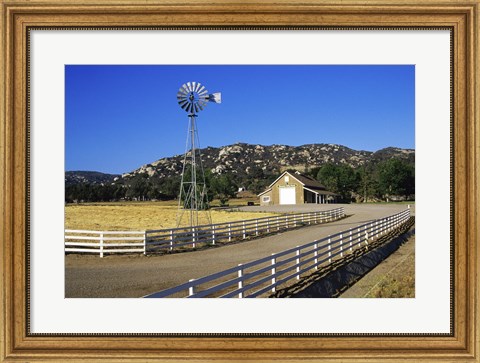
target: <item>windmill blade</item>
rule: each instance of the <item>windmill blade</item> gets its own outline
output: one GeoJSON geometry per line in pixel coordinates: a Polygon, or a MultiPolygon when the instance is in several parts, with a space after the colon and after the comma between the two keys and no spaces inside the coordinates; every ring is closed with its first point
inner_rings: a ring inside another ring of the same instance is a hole
{"type": "Polygon", "coordinates": [[[197,104],[194,104],[194,108],[195,112],[198,112],[199,110],[199,108],[197,104]]]}
{"type": "Polygon", "coordinates": [[[183,84],[182,87],[185,92],[185,94],[188,94],[189,92],[187,85],[188,84],[183,84]]]}
{"type": "Polygon", "coordinates": [[[187,110],[189,104],[187,101],[185,104],[181,105],[181,108],[188,112],[188,108],[187,110]]]}
{"type": "Polygon", "coordinates": [[[191,92],[193,91],[192,84],[191,82],[187,82],[187,87],[190,93],[191,92]]]}
{"type": "Polygon", "coordinates": [[[185,99],[187,98],[185,94],[181,94],[179,93],[178,92],[177,97],[178,100],[185,99]]]}
{"type": "Polygon", "coordinates": [[[188,104],[188,101],[186,100],[182,100],[178,101],[178,104],[182,107],[186,104],[188,104]]]}
{"type": "Polygon", "coordinates": [[[205,87],[201,85],[201,86],[198,91],[197,91],[199,95],[202,94],[208,93],[208,92],[205,88],[205,87]]]}
{"type": "Polygon", "coordinates": [[[198,93],[201,86],[202,85],[198,82],[197,81],[196,86],[194,90],[197,94],[198,93]]]}
{"type": "Polygon", "coordinates": [[[197,84],[197,82],[192,82],[192,92],[196,92],[197,84]]]}
{"type": "Polygon", "coordinates": [[[186,85],[183,85],[178,91],[178,93],[186,94],[189,92],[183,87],[186,85]]]}

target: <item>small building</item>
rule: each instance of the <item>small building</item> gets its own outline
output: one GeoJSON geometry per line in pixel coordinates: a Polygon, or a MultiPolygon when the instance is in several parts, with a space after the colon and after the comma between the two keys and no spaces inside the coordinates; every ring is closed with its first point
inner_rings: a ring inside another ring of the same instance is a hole
{"type": "Polygon", "coordinates": [[[263,192],[258,195],[260,198],[260,205],[289,205],[309,203],[324,204],[331,203],[335,203],[337,199],[337,194],[326,190],[326,188],[315,179],[309,176],[297,172],[293,173],[285,171],[263,192]]]}

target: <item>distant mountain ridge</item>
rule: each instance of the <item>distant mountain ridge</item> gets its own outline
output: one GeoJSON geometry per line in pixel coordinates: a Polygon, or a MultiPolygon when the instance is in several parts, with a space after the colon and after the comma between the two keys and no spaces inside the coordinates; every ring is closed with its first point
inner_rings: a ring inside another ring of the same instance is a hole
{"type": "MultiPolygon", "coordinates": [[[[344,146],[335,144],[310,144],[299,146],[277,145],[266,146],[257,144],[236,143],[236,144],[219,147],[207,147],[201,150],[203,167],[215,174],[232,173],[242,177],[257,177],[263,174],[277,174],[286,169],[296,169],[302,171],[321,166],[327,163],[346,164],[356,168],[368,162],[379,162],[393,157],[403,159],[411,163],[415,162],[415,149],[403,149],[395,147],[388,147],[375,152],[354,150],[344,146]]],[[[146,174],[150,177],[164,178],[181,174],[184,155],[176,155],[171,157],[165,157],[122,175],[122,178],[130,178],[140,174],[146,174]]]]}
{"type": "MultiPolygon", "coordinates": [[[[361,150],[355,150],[338,144],[309,144],[300,146],[274,145],[268,146],[256,144],[236,143],[236,144],[219,147],[208,147],[201,149],[202,161],[205,170],[210,172],[214,175],[228,174],[232,176],[239,187],[244,187],[255,192],[259,192],[286,169],[294,169],[303,172],[318,168],[327,163],[340,164],[345,164],[355,168],[366,164],[377,163],[393,158],[402,159],[413,165],[415,161],[415,150],[389,147],[374,152],[361,150]]],[[[124,174],[110,174],[93,171],[66,171],[65,176],[65,186],[83,185],[105,185],[120,184],[125,186],[134,185],[139,178],[146,178],[159,187],[161,191],[172,196],[177,187],[171,184],[178,183],[182,170],[184,155],[176,155],[162,158],[124,174]]]]}
{"type": "Polygon", "coordinates": [[[82,183],[95,184],[106,184],[111,183],[121,178],[121,174],[110,174],[94,171],[65,171],[65,181],[66,185],[78,184],[82,183]]]}

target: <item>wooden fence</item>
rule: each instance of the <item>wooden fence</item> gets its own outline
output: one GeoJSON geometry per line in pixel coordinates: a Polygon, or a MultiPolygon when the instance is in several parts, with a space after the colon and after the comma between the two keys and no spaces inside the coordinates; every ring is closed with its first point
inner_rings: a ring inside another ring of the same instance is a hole
{"type": "Polygon", "coordinates": [[[346,253],[352,253],[354,249],[367,245],[374,240],[407,222],[410,217],[410,209],[382,219],[374,220],[342,232],[337,233],[316,241],[293,248],[219,272],[201,278],[195,279],[175,287],[146,296],[148,298],[181,297],[197,298],[206,297],[236,297],[240,298],[261,296],[276,291],[277,286],[300,279],[301,275],[307,272],[311,272],[322,266],[330,264],[334,259],[343,257],[346,253]]]}
{"type": "Polygon", "coordinates": [[[151,253],[184,250],[192,249],[207,245],[212,245],[251,238],[288,229],[314,224],[324,223],[336,220],[345,216],[344,207],[329,210],[295,214],[286,214],[275,216],[224,223],[198,226],[194,227],[139,231],[99,231],[65,230],[65,253],[95,253],[102,257],[106,254],[123,253],[151,253]]]}

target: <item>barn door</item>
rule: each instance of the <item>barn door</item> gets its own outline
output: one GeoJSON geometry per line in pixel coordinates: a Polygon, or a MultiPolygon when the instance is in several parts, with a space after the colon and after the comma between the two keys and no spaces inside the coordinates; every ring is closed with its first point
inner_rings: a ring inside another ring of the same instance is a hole
{"type": "Polygon", "coordinates": [[[295,186],[290,186],[286,187],[283,187],[279,188],[279,204],[284,205],[292,204],[296,204],[296,200],[295,196],[296,196],[295,190],[295,186]]]}

